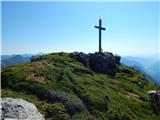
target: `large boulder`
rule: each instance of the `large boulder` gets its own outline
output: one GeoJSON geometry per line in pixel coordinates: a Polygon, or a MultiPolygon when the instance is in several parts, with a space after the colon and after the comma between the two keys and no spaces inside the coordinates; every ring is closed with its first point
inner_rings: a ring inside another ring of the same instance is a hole
{"type": "Polygon", "coordinates": [[[1,98],[1,116],[2,120],[45,120],[44,116],[38,111],[35,105],[22,99],[18,99],[6,98],[1,98]]]}
{"type": "Polygon", "coordinates": [[[91,54],[89,58],[89,66],[93,71],[101,73],[108,74],[114,76],[117,71],[117,64],[120,64],[120,57],[116,56],[115,57],[112,53],[106,52],[104,53],[99,53],[91,54]]]}
{"type": "Polygon", "coordinates": [[[90,67],[92,71],[98,72],[101,73],[108,74],[114,76],[117,71],[117,65],[120,65],[120,61],[121,57],[117,55],[113,55],[112,53],[108,52],[99,53],[97,52],[92,54],[90,53],[91,54],[86,54],[82,52],[78,53],[79,52],[74,52],[72,55],[74,58],[82,63],[86,66],[90,67]]]}

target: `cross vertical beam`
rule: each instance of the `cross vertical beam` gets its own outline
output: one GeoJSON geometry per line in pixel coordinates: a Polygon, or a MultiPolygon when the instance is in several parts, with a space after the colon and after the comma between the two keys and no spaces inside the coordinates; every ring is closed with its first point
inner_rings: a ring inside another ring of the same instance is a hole
{"type": "Polygon", "coordinates": [[[102,51],[101,42],[101,34],[102,36],[101,30],[106,30],[104,29],[106,28],[102,27],[102,21],[103,20],[99,19],[99,26],[96,26],[94,27],[99,29],[99,53],[103,52],[102,51]]]}
{"type": "Polygon", "coordinates": [[[100,26],[99,33],[99,53],[103,52],[102,51],[101,42],[101,22],[102,22],[100,18],[99,21],[99,28],[100,26]]]}

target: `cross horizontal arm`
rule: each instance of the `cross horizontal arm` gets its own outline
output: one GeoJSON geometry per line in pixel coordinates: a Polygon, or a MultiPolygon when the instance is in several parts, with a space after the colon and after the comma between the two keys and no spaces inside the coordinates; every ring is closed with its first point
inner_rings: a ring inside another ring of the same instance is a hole
{"type": "Polygon", "coordinates": [[[97,26],[94,27],[102,30],[107,30],[105,28],[97,26]]]}

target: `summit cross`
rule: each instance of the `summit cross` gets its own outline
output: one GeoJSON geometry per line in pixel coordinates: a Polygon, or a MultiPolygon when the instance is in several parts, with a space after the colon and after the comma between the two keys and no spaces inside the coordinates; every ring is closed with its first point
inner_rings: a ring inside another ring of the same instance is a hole
{"type": "Polygon", "coordinates": [[[94,27],[99,29],[99,53],[103,52],[102,51],[101,42],[101,34],[102,36],[101,30],[107,30],[103,27],[102,26],[102,21],[103,20],[99,19],[99,26],[96,26],[94,27]]]}

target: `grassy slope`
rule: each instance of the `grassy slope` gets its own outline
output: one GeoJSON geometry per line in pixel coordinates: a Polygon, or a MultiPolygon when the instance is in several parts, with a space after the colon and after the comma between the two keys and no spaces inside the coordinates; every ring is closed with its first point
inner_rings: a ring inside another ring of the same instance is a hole
{"type": "Polygon", "coordinates": [[[82,64],[71,57],[70,54],[64,53],[55,53],[53,54],[45,55],[40,60],[25,64],[21,64],[7,68],[2,71],[2,97],[22,98],[32,102],[37,106],[40,111],[44,114],[46,119],[49,120],[55,119],[59,120],[72,119],[78,120],[96,119],[100,120],[104,119],[115,120],[130,120],[134,119],[141,120],[156,120],[160,119],[160,114],[159,116],[154,113],[149,102],[149,97],[147,93],[148,90],[151,90],[157,88],[155,86],[144,78],[144,76],[137,71],[131,68],[124,66],[119,66],[119,70],[122,71],[126,70],[130,72],[130,74],[126,74],[125,72],[118,72],[114,78],[104,74],[96,73],[92,74],[91,70],[82,64]],[[56,93],[63,96],[67,97],[67,102],[55,101],[51,103],[44,99],[43,98],[48,91],[56,93]],[[144,85],[144,89],[142,89],[136,84],[141,81],[144,85]]]}

